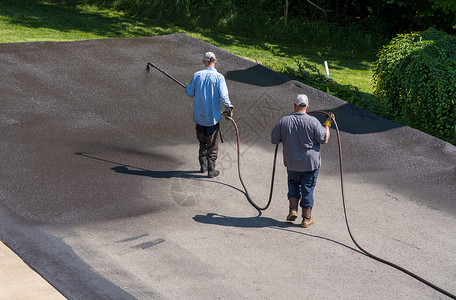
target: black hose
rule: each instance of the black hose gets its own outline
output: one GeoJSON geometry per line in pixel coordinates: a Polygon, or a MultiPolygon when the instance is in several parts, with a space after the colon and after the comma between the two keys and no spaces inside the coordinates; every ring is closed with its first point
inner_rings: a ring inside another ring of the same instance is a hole
{"type": "Polygon", "coordinates": [[[249,203],[255,208],[259,211],[265,210],[270,206],[272,199],[275,173],[276,163],[276,159],[278,150],[278,146],[279,144],[276,145],[274,157],[272,176],[271,183],[269,199],[266,205],[267,206],[262,207],[258,206],[251,198],[243,181],[241,173],[240,164],[240,144],[238,128],[236,123],[233,118],[229,117],[225,117],[230,120],[231,120],[235,128],[237,140],[237,145],[238,167],[238,172],[240,181],[244,189],[246,197],[249,203]]]}
{"type": "MultiPolygon", "coordinates": [[[[441,293],[455,300],[456,296],[441,288],[433,284],[419,276],[409,271],[398,265],[376,256],[362,248],[355,239],[352,233],[349,225],[344,193],[343,170],[343,166],[341,142],[339,129],[336,121],[333,119],[337,135],[339,155],[340,174],[341,190],[344,213],[347,229],[351,239],[358,248],[366,255],[371,258],[395,268],[401,271],[432,288],[441,293]]],[[[232,121],[235,127],[237,137],[238,155],[238,172],[241,183],[244,188],[246,197],[249,203],[258,210],[266,210],[269,206],[272,200],[273,188],[275,174],[276,160],[278,148],[278,143],[276,146],[275,150],[273,167],[269,201],[265,207],[260,207],[251,199],[243,182],[240,167],[240,149],[239,134],[237,126],[235,122],[232,118],[227,118],[232,121]]],[[[322,111],[312,111],[307,114],[323,114],[329,117],[329,113],[322,111]]]]}
{"type": "MultiPolygon", "coordinates": [[[[360,246],[355,239],[350,229],[348,219],[345,201],[344,191],[343,174],[343,168],[342,153],[339,129],[335,120],[334,119],[334,123],[336,130],[338,143],[339,155],[340,169],[341,189],[345,219],[348,231],[351,238],[355,245],[364,253],[368,256],[378,261],[391,266],[397,269],[418,280],[439,292],[453,299],[456,299],[456,296],[441,288],[437,286],[417,275],[400,266],[389,261],[378,257],[372,254],[360,246]]],[[[309,114],[316,113],[320,113],[329,116],[329,113],[321,111],[316,111],[312,112],[309,112],[309,114]]]]}
{"type": "MultiPolygon", "coordinates": [[[[349,226],[344,194],[343,173],[343,167],[340,134],[337,122],[333,119],[337,135],[339,155],[341,188],[342,198],[345,220],[350,237],[354,243],[363,253],[372,258],[383,263],[391,266],[422,282],[432,288],[453,299],[456,299],[456,296],[435,285],[415,274],[393,263],[378,257],[370,253],[361,247],[356,241],[349,226]]],[[[240,145],[238,128],[235,122],[231,117],[226,117],[233,122],[236,131],[237,139],[238,172],[240,181],[245,191],[246,198],[251,205],[259,211],[265,210],[270,206],[272,199],[276,164],[276,160],[278,149],[278,143],[276,146],[275,150],[272,175],[269,199],[265,207],[260,207],[252,200],[242,179],[240,167],[240,145]]],[[[149,61],[146,68],[148,72],[151,66],[155,68],[180,85],[185,89],[185,85],[149,61]]],[[[322,111],[312,111],[307,114],[323,114],[330,117],[329,113],[322,111]]]]}

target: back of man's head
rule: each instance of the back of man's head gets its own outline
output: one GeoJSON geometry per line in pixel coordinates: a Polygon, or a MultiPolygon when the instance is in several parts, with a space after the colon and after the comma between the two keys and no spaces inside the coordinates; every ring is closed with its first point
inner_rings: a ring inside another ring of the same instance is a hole
{"type": "Polygon", "coordinates": [[[212,52],[206,52],[203,57],[203,61],[205,61],[211,63],[216,61],[216,57],[214,53],[212,52]]]}
{"type": "Polygon", "coordinates": [[[295,99],[294,104],[301,107],[307,107],[309,103],[308,97],[304,94],[298,94],[295,99]]]}

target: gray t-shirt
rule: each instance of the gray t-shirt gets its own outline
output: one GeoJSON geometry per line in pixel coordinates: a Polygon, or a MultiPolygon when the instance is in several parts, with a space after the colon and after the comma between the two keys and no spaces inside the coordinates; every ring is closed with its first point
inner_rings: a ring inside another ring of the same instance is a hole
{"type": "Polygon", "coordinates": [[[301,172],[308,171],[312,171],[320,167],[321,163],[320,148],[320,144],[326,142],[326,130],[316,118],[304,112],[294,112],[293,114],[283,117],[276,125],[273,129],[271,135],[271,142],[274,144],[283,143],[283,154],[284,164],[288,170],[301,172]]]}

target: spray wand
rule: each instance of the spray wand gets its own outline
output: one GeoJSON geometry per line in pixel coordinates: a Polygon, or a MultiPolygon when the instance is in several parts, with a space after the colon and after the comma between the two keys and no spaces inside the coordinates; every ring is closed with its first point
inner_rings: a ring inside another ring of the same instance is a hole
{"type": "Polygon", "coordinates": [[[150,62],[148,62],[146,68],[147,72],[149,72],[151,66],[155,68],[174,81],[184,88],[186,87],[186,86],[176,79],[152,63],[150,62]]]}
{"type": "MultiPolygon", "coordinates": [[[[345,219],[350,238],[351,238],[354,243],[364,254],[373,259],[388,265],[397,269],[434,289],[435,290],[453,299],[456,299],[456,295],[453,294],[437,286],[417,275],[398,265],[374,255],[362,248],[357,242],[351,232],[349,225],[346,207],[345,204],[344,190],[343,175],[343,170],[342,155],[340,135],[339,129],[335,120],[333,119],[335,126],[337,135],[339,155],[341,185],[342,199],[345,219]]],[[[270,194],[268,202],[265,207],[259,207],[250,197],[244,184],[241,176],[240,161],[240,145],[238,128],[233,118],[226,116],[226,118],[232,122],[236,130],[238,155],[238,172],[241,183],[244,188],[247,199],[250,204],[259,211],[267,209],[271,203],[273,191],[274,180],[278,143],[276,146],[275,151],[270,194]]],[[[148,61],[146,69],[149,72],[151,66],[155,68],[180,85],[185,88],[183,84],[173,77],[162,70],[152,63],[148,61]]],[[[322,111],[313,111],[307,113],[312,114],[321,114],[329,116],[331,115],[329,113],[322,111]]]]}

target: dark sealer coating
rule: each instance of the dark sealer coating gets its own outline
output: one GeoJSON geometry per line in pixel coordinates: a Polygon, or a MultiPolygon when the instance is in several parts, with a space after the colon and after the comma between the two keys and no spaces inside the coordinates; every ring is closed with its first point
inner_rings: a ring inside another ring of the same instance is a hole
{"type": "MultiPolygon", "coordinates": [[[[2,239],[70,299],[110,298],[172,298],[177,295],[149,290],[144,283],[138,283],[129,290],[102,278],[79,258],[84,252],[67,246],[72,240],[70,227],[75,226],[86,229],[94,222],[99,226],[151,217],[158,219],[186,207],[198,207],[199,200],[209,196],[205,186],[216,189],[229,188],[233,203],[247,202],[237,187],[239,178],[228,174],[236,169],[234,144],[227,142],[219,146],[230,157],[221,155],[222,174],[217,185],[198,175],[197,148],[192,120],[192,99],[188,98],[180,86],[153,68],[147,74],[146,65],[149,60],[186,85],[194,72],[203,68],[200,59],[205,50],[215,52],[218,59],[217,70],[225,75],[236,120],[241,132],[241,148],[246,157],[253,151],[269,152],[262,159],[265,165],[270,166],[274,148],[270,141],[270,132],[279,118],[292,112],[292,101],[297,93],[306,93],[310,100],[310,110],[326,110],[335,114],[341,133],[346,183],[352,178],[363,178],[367,182],[384,186],[390,191],[403,193],[424,207],[454,215],[456,211],[456,147],[426,134],[372,114],[346,102],[283,76],[253,62],[241,58],[183,34],[156,37],[65,42],[49,42],[0,44],[0,199],[2,206],[2,239]],[[191,178],[195,184],[170,191],[162,187],[191,178]],[[74,272],[56,275],[59,266],[66,263],[74,272]],[[226,166],[229,157],[232,165],[223,169],[223,161],[226,166]],[[58,231],[62,228],[68,231],[68,236],[58,231]],[[33,258],[35,252],[40,259],[33,258]]],[[[327,174],[338,176],[338,155],[334,133],[332,141],[323,148],[322,178],[327,174]]],[[[131,251],[144,251],[166,246],[168,240],[158,235],[131,247],[131,251]]],[[[225,141],[234,141],[234,133],[230,123],[224,121],[222,131],[225,141]]],[[[267,170],[259,189],[268,190],[269,175],[267,170]]],[[[242,167],[249,170],[252,159],[242,161],[242,167]]],[[[260,184],[248,179],[247,186],[260,184]]],[[[285,185],[278,174],[278,185],[285,185]]],[[[130,272],[116,270],[128,277],[130,272]]],[[[336,195],[339,188],[336,184],[333,189],[336,195]]],[[[129,237],[119,235],[118,241],[129,237]]],[[[244,172],[246,179],[253,173],[244,172]]],[[[284,205],[272,203],[279,209],[284,205]]],[[[223,213],[223,208],[218,207],[217,212],[223,213]]],[[[360,192],[359,197],[370,197],[360,192]]],[[[245,296],[229,294],[234,298],[245,296]]],[[[201,297],[209,295],[199,292],[201,297]]]]}

